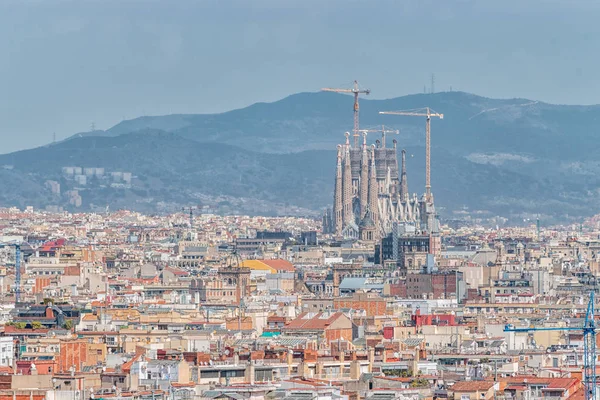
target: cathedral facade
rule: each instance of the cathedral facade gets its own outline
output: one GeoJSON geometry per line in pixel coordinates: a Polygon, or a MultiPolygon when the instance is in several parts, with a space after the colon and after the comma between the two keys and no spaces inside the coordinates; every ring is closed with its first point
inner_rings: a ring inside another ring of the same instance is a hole
{"type": "Polygon", "coordinates": [[[366,134],[363,134],[362,146],[351,147],[347,132],[345,144],[338,145],[333,208],[331,213],[325,213],[330,232],[339,238],[377,241],[391,233],[397,224],[404,226],[403,231],[411,231],[430,234],[439,230],[432,195],[429,199],[424,195],[420,200],[416,194],[410,195],[408,189],[405,152],[403,149],[401,169],[398,163],[397,141],[393,139],[393,147],[386,147],[385,136],[373,145],[367,147],[366,134]]]}

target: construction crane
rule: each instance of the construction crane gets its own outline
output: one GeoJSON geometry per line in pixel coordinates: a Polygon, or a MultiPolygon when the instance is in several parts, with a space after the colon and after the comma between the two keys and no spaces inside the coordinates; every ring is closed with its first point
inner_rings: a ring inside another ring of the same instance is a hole
{"type": "Polygon", "coordinates": [[[384,125],[379,129],[360,129],[359,128],[358,133],[368,134],[369,133],[382,133],[382,147],[385,148],[386,144],[386,134],[390,133],[393,134],[399,134],[400,132],[399,130],[387,129],[384,125]]]}
{"type": "Polygon", "coordinates": [[[11,243],[0,243],[0,247],[15,247],[15,303],[19,303],[21,298],[21,244],[19,243],[9,242],[11,243]]]}
{"type": "Polygon", "coordinates": [[[510,324],[505,326],[504,332],[524,332],[547,331],[583,331],[584,341],[584,374],[585,400],[596,400],[597,385],[596,372],[596,335],[594,290],[590,294],[583,326],[567,327],[516,327],[510,324]]]}
{"type": "Polygon", "coordinates": [[[437,117],[443,120],[443,114],[434,111],[428,107],[424,108],[400,111],[383,111],[378,113],[380,114],[393,115],[426,117],[426,201],[431,203],[431,192],[430,169],[431,152],[430,145],[431,140],[430,127],[432,117],[437,117]]]}
{"type": "Polygon", "coordinates": [[[347,89],[333,88],[322,88],[321,90],[323,91],[341,93],[352,93],[354,96],[354,145],[356,149],[358,146],[359,132],[359,94],[363,94],[370,95],[370,89],[360,89],[357,81],[355,80],[352,88],[347,89]]]}

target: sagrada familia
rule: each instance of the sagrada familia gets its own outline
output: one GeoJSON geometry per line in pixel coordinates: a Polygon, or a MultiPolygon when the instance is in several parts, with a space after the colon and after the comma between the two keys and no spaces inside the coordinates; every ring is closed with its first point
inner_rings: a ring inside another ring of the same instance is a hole
{"type": "Polygon", "coordinates": [[[351,146],[347,132],[345,144],[337,146],[337,162],[335,182],[333,212],[327,211],[323,222],[329,232],[340,238],[370,241],[377,241],[393,232],[394,228],[399,226],[403,233],[430,234],[440,232],[432,194],[425,194],[419,199],[416,194],[409,195],[406,168],[406,151],[402,150],[402,165],[399,173],[397,153],[397,141],[393,139],[393,147],[386,147],[385,135],[373,145],[367,146],[366,134],[363,133],[362,146],[351,146]]]}

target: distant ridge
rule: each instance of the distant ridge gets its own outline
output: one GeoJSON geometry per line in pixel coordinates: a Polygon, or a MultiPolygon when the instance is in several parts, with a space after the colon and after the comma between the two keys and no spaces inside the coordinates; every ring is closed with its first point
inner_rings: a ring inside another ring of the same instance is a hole
{"type": "MultiPolygon", "coordinates": [[[[0,171],[0,205],[59,205],[70,208],[64,197],[49,194],[45,184],[48,179],[60,182],[62,193],[75,187],[62,174],[61,167],[73,165],[129,171],[136,177],[130,187],[101,187],[105,182],[93,182],[80,188],[84,209],[99,203],[148,211],[162,209],[200,200],[218,203],[219,196],[227,196],[224,204],[241,197],[248,199],[222,212],[285,213],[298,206],[297,212],[315,212],[331,203],[335,145],[343,140],[343,132],[352,128],[352,100],[347,96],[330,93],[299,93],[272,103],[261,103],[219,114],[186,114],[137,118],[124,121],[105,131],[79,133],[60,143],[0,156],[0,164],[6,167],[0,171]],[[24,181],[23,187],[7,184],[20,179],[24,181]]],[[[421,119],[378,115],[378,111],[408,109],[428,106],[445,114],[444,120],[432,122],[433,152],[432,169],[433,191],[443,216],[453,217],[458,209],[483,210],[491,214],[518,216],[522,214],[587,215],[597,213],[600,165],[596,127],[600,117],[600,106],[560,106],[524,99],[491,99],[461,92],[410,95],[386,100],[361,99],[361,127],[386,125],[400,129],[399,148],[408,147],[410,192],[422,193],[424,123],[421,119]]],[[[370,144],[378,138],[369,135],[370,144]]]]}

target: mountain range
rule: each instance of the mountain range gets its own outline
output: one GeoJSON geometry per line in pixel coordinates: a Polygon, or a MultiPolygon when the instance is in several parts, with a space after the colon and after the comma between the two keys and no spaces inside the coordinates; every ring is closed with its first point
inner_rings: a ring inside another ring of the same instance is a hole
{"type": "MultiPolygon", "coordinates": [[[[315,214],[331,204],[335,166],[335,145],[344,141],[344,132],[352,130],[352,98],[340,94],[319,92],[296,94],[272,103],[258,103],[245,108],[218,114],[147,116],[121,122],[108,130],[78,133],[63,141],[38,148],[0,155],[0,206],[58,206],[70,209],[127,208],[148,212],[174,210],[184,205],[203,204],[218,212],[239,212],[257,214],[315,214]],[[89,175],[84,183],[65,172],[64,167],[103,168],[103,176],[89,175]],[[58,182],[61,193],[52,192],[48,181],[58,182]],[[122,181],[118,172],[130,172],[131,180],[122,181]],[[81,197],[81,205],[73,204],[73,190],[81,197]]],[[[360,128],[379,128],[383,125],[401,130],[395,137],[399,148],[406,148],[410,192],[422,193],[424,182],[424,142],[425,118],[382,115],[378,111],[415,109],[427,106],[445,115],[443,119],[432,119],[432,187],[440,214],[448,218],[462,217],[466,213],[483,217],[500,215],[517,219],[540,214],[558,220],[595,214],[598,208],[600,162],[595,127],[600,117],[600,106],[575,106],[555,105],[524,99],[491,99],[461,92],[430,93],[383,100],[360,99],[360,128]]],[[[378,134],[368,134],[369,144],[382,137],[378,134]]],[[[388,135],[387,146],[393,139],[388,135]]]]}

